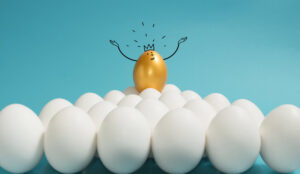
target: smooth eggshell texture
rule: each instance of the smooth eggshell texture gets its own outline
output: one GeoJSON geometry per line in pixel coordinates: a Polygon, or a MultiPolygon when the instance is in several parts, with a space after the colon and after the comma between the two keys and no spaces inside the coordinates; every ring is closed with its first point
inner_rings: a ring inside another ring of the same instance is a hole
{"type": "Polygon", "coordinates": [[[122,92],[126,95],[132,94],[136,94],[136,95],[140,93],[136,90],[136,88],[132,86],[127,88],[122,92]]]}
{"type": "Polygon", "coordinates": [[[238,99],[240,100],[236,100],[232,105],[238,106],[242,108],[246,111],[247,111],[249,115],[253,120],[257,126],[259,129],[259,127],[261,123],[264,119],[264,116],[260,109],[252,102],[246,99],[238,99]]]}
{"type": "Polygon", "coordinates": [[[118,107],[119,106],[135,107],[141,100],[142,102],[142,97],[138,96],[140,95],[131,94],[126,96],[118,103],[118,107]]]}
{"type": "Polygon", "coordinates": [[[110,102],[104,101],[102,101],[96,104],[90,109],[88,113],[92,119],[95,125],[97,132],[102,122],[108,114],[111,111],[117,107],[118,106],[110,102]]]}
{"type": "Polygon", "coordinates": [[[215,93],[211,94],[205,97],[204,100],[206,101],[213,106],[213,107],[216,111],[217,113],[221,110],[231,105],[230,104],[230,103],[228,99],[223,95],[219,93],[215,93]]]}
{"type": "Polygon", "coordinates": [[[196,114],[202,123],[204,130],[206,131],[211,121],[214,117],[216,114],[216,112],[214,108],[204,100],[200,99],[195,99],[187,102],[184,106],[184,108],[188,109],[192,111],[196,114]]]}
{"type": "Polygon", "coordinates": [[[76,107],[72,106],[65,108],[56,114],[48,124],[48,128],[45,134],[44,145],[45,153],[48,161],[53,168],[62,173],[73,173],[78,172],[85,168],[91,161],[96,151],[96,131],[95,126],[92,120],[87,113],[80,109],[76,107]]]}
{"type": "Polygon", "coordinates": [[[159,122],[156,126],[153,132],[152,141],[152,150],[154,158],[158,166],[163,170],[168,173],[186,173],[190,171],[196,167],[202,157],[204,151],[205,141],[205,134],[199,119],[195,116],[193,112],[183,108],[177,108],[167,113],[159,122]]]}
{"type": "Polygon", "coordinates": [[[164,93],[163,93],[159,99],[161,101],[171,110],[176,108],[184,106],[184,105],[186,102],[186,100],[180,95],[182,94],[175,91],[169,91],[164,93]]]}
{"type": "Polygon", "coordinates": [[[290,105],[282,105],[270,112],[264,120],[261,125],[260,130],[262,142],[261,151],[261,155],[263,159],[268,165],[270,167],[277,172],[286,173],[292,172],[300,168],[300,110],[296,106],[290,105]]]}
{"type": "Polygon", "coordinates": [[[184,100],[188,101],[196,99],[201,99],[201,96],[195,92],[191,90],[187,90],[185,91],[184,91],[180,94],[186,99],[184,100]]]}
{"type": "Polygon", "coordinates": [[[39,115],[39,117],[43,124],[46,129],[47,127],[49,122],[56,113],[66,107],[71,106],[73,104],[66,100],[61,98],[56,98],[58,99],[54,99],[49,102],[44,106],[39,115]]]}
{"type": "Polygon", "coordinates": [[[139,94],[143,99],[150,98],[158,99],[161,95],[161,93],[155,89],[151,88],[148,88],[144,90],[139,94]]]}
{"type": "Polygon", "coordinates": [[[239,107],[235,106],[229,106],[217,114],[212,121],[207,131],[207,147],[206,151],[210,160],[215,167],[219,170],[225,173],[241,173],[245,171],[251,167],[255,162],[259,154],[260,148],[260,136],[257,127],[248,115],[246,111],[239,107]]]}
{"type": "Polygon", "coordinates": [[[166,84],[161,93],[165,93],[171,91],[178,92],[176,93],[181,93],[181,90],[176,86],[172,84],[166,84]]]}
{"type": "Polygon", "coordinates": [[[105,95],[104,100],[107,101],[111,102],[115,104],[118,104],[125,95],[120,91],[118,90],[113,90],[111,91],[105,95]]]}
{"type": "Polygon", "coordinates": [[[10,172],[15,173],[22,173],[27,172],[33,169],[40,161],[42,157],[43,153],[43,137],[44,129],[42,123],[34,112],[28,108],[22,105],[18,104],[11,104],[3,109],[0,114],[0,161],[1,167],[10,172]]]}
{"type": "Polygon", "coordinates": [[[105,167],[112,172],[117,173],[131,173],[135,171],[143,165],[147,158],[150,150],[150,137],[151,133],[150,128],[146,120],[141,112],[136,109],[129,107],[118,107],[109,113],[107,117],[103,120],[102,124],[98,133],[98,153],[105,167]]]}
{"type": "Polygon", "coordinates": [[[100,96],[94,93],[86,93],[79,97],[77,101],[76,101],[74,105],[82,109],[87,112],[88,112],[89,109],[94,105],[99,102],[103,100],[100,96]]]}
{"type": "Polygon", "coordinates": [[[167,106],[163,103],[160,101],[155,99],[149,98],[150,99],[145,99],[139,103],[136,107],[137,109],[141,111],[147,120],[150,126],[151,130],[153,130],[158,122],[169,110],[167,106]]]}

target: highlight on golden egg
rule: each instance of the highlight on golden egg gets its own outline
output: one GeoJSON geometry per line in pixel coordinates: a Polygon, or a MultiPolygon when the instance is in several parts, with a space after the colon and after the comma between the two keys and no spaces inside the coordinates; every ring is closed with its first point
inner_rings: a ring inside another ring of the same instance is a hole
{"type": "Polygon", "coordinates": [[[161,56],[156,51],[152,50],[147,50],[149,51],[144,52],[137,61],[135,65],[133,74],[135,86],[138,92],[140,92],[147,88],[153,88],[161,92],[166,83],[167,79],[167,67],[165,62],[161,56]]]}

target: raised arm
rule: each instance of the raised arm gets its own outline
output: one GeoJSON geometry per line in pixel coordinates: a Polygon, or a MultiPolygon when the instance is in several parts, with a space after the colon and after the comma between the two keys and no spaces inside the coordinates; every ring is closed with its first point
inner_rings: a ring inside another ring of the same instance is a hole
{"type": "Polygon", "coordinates": [[[187,39],[187,37],[182,37],[184,38],[181,38],[178,42],[176,50],[169,56],[163,59],[164,60],[166,60],[170,58],[174,55],[175,55],[179,48],[180,44],[186,41],[187,39]]]}
{"type": "Polygon", "coordinates": [[[130,58],[123,53],[120,48],[119,44],[114,40],[110,40],[110,43],[114,46],[116,46],[121,54],[126,58],[132,61],[137,61],[137,60],[130,58]]]}

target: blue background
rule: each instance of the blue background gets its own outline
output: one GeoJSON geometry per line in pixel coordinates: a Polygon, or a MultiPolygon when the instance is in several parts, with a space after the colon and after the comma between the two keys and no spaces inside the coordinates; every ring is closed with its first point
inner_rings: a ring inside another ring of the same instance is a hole
{"type": "Polygon", "coordinates": [[[173,83],[183,90],[190,89],[196,91],[203,97],[214,92],[219,92],[223,94],[232,102],[237,99],[246,98],[257,104],[260,108],[266,114],[279,105],[288,103],[300,106],[300,5],[300,1],[294,0],[281,1],[277,0],[251,0],[242,1],[238,0],[174,1],[104,1],[54,0],[48,1],[32,0],[22,1],[0,0],[0,109],[12,103],[21,103],[32,109],[38,114],[44,105],[53,98],[61,97],[73,102],[81,95],[87,92],[95,92],[102,96],[111,90],[116,89],[122,90],[133,85],[132,74],[134,63],[122,57],[115,48],[107,41],[111,39],[117,40],[126,53],[136,59],[144,51],[133,42],[134,38],[142,44],[148,43],[152,38],[156,38],[156,50],[165,58],[175,49],[178,39],[184,36],[188,36],[188,40],[181,47],[176,55],[171,59],[167,61],[168,71],[168,83],[173,83]],[[149,33],[149,38],[144,37],[145,32],[149,33]],[[155,22],[155,29],[150,27],[155,22]],[[140,25],[143,20],[146,26],[140,25]],[[168,36],[164,39],[160,39],[164,35],[168,36]],[[133,34],[132,29],[138,30],[133,34]]]}

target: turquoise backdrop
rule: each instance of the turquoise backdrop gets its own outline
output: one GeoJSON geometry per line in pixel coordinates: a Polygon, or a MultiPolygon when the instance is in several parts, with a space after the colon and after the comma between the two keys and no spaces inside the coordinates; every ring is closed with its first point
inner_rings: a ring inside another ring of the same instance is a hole
{"type": "Polygon", "coordinates": [[[110,39],[117,40],[126,53],[136,59],[143,51],[133,40],[138,40],[142,45],[155,38],[156,49],[163,57],[168,55],[175,49],[178,39],[184,36],[188,36],[188,40],[183,44],[176,55],[167,61],[168,71],[168,82],[176,85],[183,90],[190,89],[196,91],[203,97],[214,92],[222,93],[232,102],[237,99],[246,98],[257,104],[260,108],[266,114],[279,105],[288,103],[300,106],[300,1],[294,0],[227,0],[159,1],[155,0],[149,1],[134,0],[130,1],[70,0],[52,0],[48,1],[34,0],[15,1],[11,0],[0,0],[0,109],[12,103],[21,103],[32,109],[38,114],[44,105],[53,98],[61,97],[73,102],[81,95],[87,92],[95,92],[102,96],[111,90],[116,89],[122,90],[133,85],[132,75],[134,63],[122,57],[116,48],[109,43],[110,39]],[[165,40],[160,38],[166,34],[165,40]],[[142,20],[146,26],[141,26],[142,20]],[[148,38],[143,35],[149,33],[148,38]],[[136,30],[135,34],[132,29],[136,30]]]}

